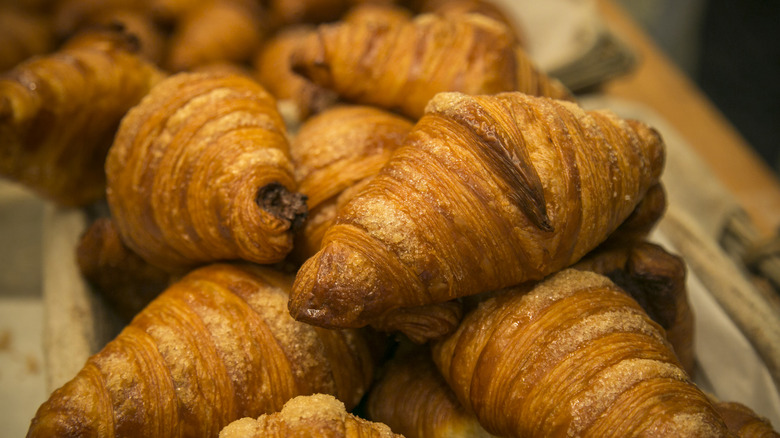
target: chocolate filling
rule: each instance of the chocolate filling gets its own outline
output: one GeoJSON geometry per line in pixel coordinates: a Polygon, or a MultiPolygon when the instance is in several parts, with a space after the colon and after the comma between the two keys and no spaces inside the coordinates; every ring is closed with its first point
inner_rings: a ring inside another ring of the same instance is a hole
{"type": "Polygon", "coordinates": [[[260,208],[272,215],[282,220],[289,222],[291,231],[296,231],[302,227],[308,215],[307,200],[307,196],[296,192],[291,192],[281,184],[277,182],[273,182],[260,188],[257,195],[256,202],[260,208]]]}

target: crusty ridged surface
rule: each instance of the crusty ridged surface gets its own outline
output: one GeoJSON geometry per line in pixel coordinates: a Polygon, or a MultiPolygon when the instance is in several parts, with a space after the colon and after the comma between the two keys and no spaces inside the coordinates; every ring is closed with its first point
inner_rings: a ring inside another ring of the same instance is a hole
{"type": "Polygon", "coordinates": [[[754,411],[748,407],[738,402],[714,401],[715,408],[720,413],[729,429],[739,438],[776,438],[780,437],[780,433],[772,427],[771,423],[767,419],[760,416],[754,411]]]}
{"type": "Polygon", "coordinates": [[[95,220],[80,237],[76,252],[76,261],[80,272],[119,315],[129,320],[165,289],[171,281],[171,276],[165,271],[149,264],[126,246],[122,241],[111,219],[107,217],[102,217],[95,220]]]}
{"type": "Polygon", "coordinates": [[[467,317],[452,337],[433,347],[434,361],[462,404],[474,413],[485,429],[499,436],[526,437],[584,436],[597,437],[655,436],[660,437],[712,437],[729,436],[725,425],[707,398],[688,378],[664,337],[661,328],[650,319],[637,303],[605,277],[587,271],[565,270],[529,289],[515,288],[484,302],[467,317]]]}
{"type": "Polygon", "coordinates": [[[294,105],[295,115],[298,121],[302,121],[332,105],[336,99],[335,93],[331,91],[316,85],[293,72],[290,62],[290,55],[313,29],[302,25],[282,29],[266,40],[253,59],[253,65],[258,81],[272,94],[280,101],[290,102],[294,105]]]}
{"type": "Polygon", "coordinates": [[[693,345],[694,331],[694,318],[688,298],[686,283],[686,268],[683,259],[676,255],[670,253],[660,246],[649,242],[640,241],[633,243],[601,247],[586,256],[572,267],[577,269],[588,270],[607,276],[636,300],[654,321],[662,327],[678,358],[689,376],[693,376],[695,369],[695,361],[693,345]]]}
{"type": "Polygon", "coordinates": [[[297,276],[290,302],[291,313],[298,319],[325,326],[361,326],[395,308],[423,305],[493,290],[540,278],[572,264],[603,241],[633,210],[648,188],[656,183],[663,167],[664,149],[659,135],[642,123],[622,120],[607,111],[586,112],[572,104],[515,93],[471,97],[458,93],[440,93],[431,103],[429,109],[378,175],[340,209],[335,224],[325,233],[321,250],[304,264],[297,276]]]}
{"type": "Polygon", "coordinates": [[[284,209],[291,203],[305,207],[297,194],[284,124],[275,106],[276,102],[260,85],[245,76],[219,70],[206,73],[180,73],[159,84],[123,120],[106,162],[107,194],[112,216],[124,243],[150,263],[174,271],[213,261],[232,259],[242,259],[260,263],[272,263],[282,260],[292,248],[292,229],[305,211],[284,209]]]}
{"type": "Polygon", "coordinates": [[[464,409],[436,367],[430,356],[430,351],[427,347],[399,353],[385,366],[383,373],[371,389],[367,403],[368,418],[386,424],[394,431],[408,438],[481,438],[493,436],[481,427],[475,417],[464,409]]]}
{"type": "Polygon", "coordinates": [[[90,43],[74,44],[50,54],[32,58],[0,76],[0,174],[26,185],[45,197],[65,206],[80,206],[102,198],[105,192],[104,160],[119,121],[129,108],[136,104],[163,75],[156,67],[136,55],[128,45],[124,35],[99,40],[94,38],[90,43]]]}
{"type": "MultiPolygon", "coordinates": [[[[295,245],[292,255],[296,261],[303,262],[318,251],[322,237],[336,216],[338,207],[349,200],[359,186],[378,173],[395,149],[399,147],[412,127],[412,123],[404,118],[374,107],[364,106],[341,105],[327,110],[311,118],[303,125],[291,144],[291,154],[295,163],[296,177],[299,183],[299,191],[308,197],[309,216],[303,228],[296,236],[295,245]]],[[[433,305],[399,309],[371,322],[372,327],[385,332],[402,332],[414,341],[420,343],[439,338],[454,331],[462,315],[461,305],[455,301],[433,305]]]]}
{"type": "Polygon", "coordinates": [[[445,302],[411,307],[402,307],[389,312],[371,321],[370,326],[382,332],[399,332],[404,334],[408,339],[417,344],[422,344],[435,340],[439,340],[452,333],[456,330],[464,314],[463,304],[457,299],[445,302]]]}
{"type": "Polygon", "coordinates": [[[334,90],[344,99],[358,103],[374,105],[399,112],[415,119],[423,115],[426,103],[439,91],[461,91],[468,94],[488,94],[514,90],[517,72],[512,38],[507,28],[494,20],[485,17],[470,15],[447,19],[431,14],[423,14],[410,21],[381,23],[360,20],[321,25],[291,57],[293,68],[316,84],[334,90]]]}
{"type": "Polygon", "coordinates": [[[255,54],[262,44],[264,27],[261,11],[249,2],[239,2],[231,0],[215,0],[199,6],[181,18],[170,40],[170,47],[166,65],[172,71],[191,70],[200,66],[221,62],[232,62],[239,63],[247,61],[255,54]]]}
{"type": "Polygon", "coordinates": [[[436,13],[445,16],[451,16],[476,13],[487,16],[502,23],[511,29],[517,43],[522,46],[524,40],[522,31],[519,25],[514,18],[509,16],[500,6],[489,0],[421,0],[415,9],[423,13],[428,12],[436,13]]]}
{"type": "Polygon", "coordinates": [[[335,208],[330,207],[344,191],[375,175],[387,161],[394,150],[400,146],[413,125],[410,121],[388,112],[368,106],[338,106],[321,113],[307,121],[301,128],[291,143],[291,155],[295,164],[295,173],[299,186],[299,191],[307,196],[307,204],[310,212],[308,220],[296,241],[296,250],[302,262],[319,250],[320,239],[335,216],[335,208]]]}
{"type": "Polygon", "coordinates": [[[285,309],[291,278],[266,268],[217,264],[195,270],[171,286],[132,321],[117,337],[91,358],[77,376],[58,390],[39,409],[27,435],[31,437],[81,436],[102,436],[177,437],[214,436],[231,421],[277,411],[293,396],[317,393],[333,394],[352,408],[357,404],[371,380],[372,362],[366,342],[358,332],[320,329],[293,321],[285,309]]]}
{"type": "Polygon", "coordinates": [[[288,401],[280,412],[263,415],[256,419],[246,418],[233,422],[220,432],[219,438],[284,438],[288,437],[313,438],[385,438],[402,437],[393,433],[388,426],[357,417],[347,412],[343,403],[333,396],[322,394],[315,394],[307,396],[299,396],[288,401]]]}

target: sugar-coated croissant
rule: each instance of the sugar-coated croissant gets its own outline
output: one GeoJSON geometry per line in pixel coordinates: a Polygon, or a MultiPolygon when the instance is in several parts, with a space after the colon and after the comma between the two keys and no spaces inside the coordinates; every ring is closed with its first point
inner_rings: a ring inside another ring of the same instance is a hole
{"type": "Polygon", "coordinates": [[[372,379],[373,359],[366,340],[358,331],[321,329],[296,322],[287,314],[286,303],[291,277],[264,267],[217,264],[197,269],[173,284],[136,317],[116,338],[90,359],[74,379],[52,393],[31,422],[28,437],[101,436],[176,437],[217,436],[220,430],[234,420],[278,411],[293,396],[319,393],[332,394],[352,409],[362,397],[372,379]]]}
{"type": "Polygon", "coordinates": [[[432,360],[430,349],[425,347],[400,351],[383,367],[382,373],[370,390],[366,405],[367,416],[372,420],[386,424],[394,431],[408,438],[486,438],[494,436],[483,429],[475,417],[462,406],[432,360]]]}
{"type": "Polygon", "coordinates": [[[568,269],[560,271],[532,288],[515,288],[485,301],[466,317],[455,335],[433,346],[433,358],[442,374],[466,409],[473,412],[485,429],[499,436],[524,437],[624,437],[628,436],[679,437],[729,437],[725,424],[704,393],[691,382],[664,337],[663,332],[631,297],[605,277],[595,273],[568,269]]]}
{"type": "Polygon", "coordinates": [[[739,402],[717,401],[713,401],[715,407],[721,415],[730,431],[738,438],[780,438],[780,434],[772,425],[769,420],[759,415],[749,407],[739,402]]]}
{"type": "MultiPolygon", "coordinates": [[[[297,262],[302,262],[317,252],[323,235],[337,214],[338,206],[348,201],[358,188],[377,173],[389,158],[392,152],[399,147],[412,127],[412,123],[404,118],[374,107],[342,105],[326,110],[305,122],[291,143],[291,154],[295,163],[299,191],[307,196],[309,215],[301,231],[297,234],[292,255],[297,262]]],[[[372,327],[385,332],[401,332],[417,343],[424,343],[431,339],[437,339],[453,331],[462,316],[462,306],[458,302],[451,302],[411,308],[399,309],[371,322],[372,327]]]]}
{"type": "Polygon", "coordinates": [[[80,272],[98,294],[102,296],[118,315],[129,321],[168,286],[172,279],[169,273],[148,263],[126,246],[119,235],[110,217],[101,217],[92,222],[80,238],[76,251],[76,260],[80,272]]]}
{"type": "Polygon", "coordinates": [[[606,110],[586,112],[572,103],[514,93],[491,96],[469,96],[459,93],[442,93],[432,100],[427,112],[376,177],[339,210],[335,223],[326,232],[319,253],[307,260],[298,272],[289,307],[294,318],[323,326],[362,326],[393,309],[447,301],[458,297],[490,291],[544,277],[574,263],[607,238],[633,210],[646,191],[657,182],[665,159],[662,139],[653,129],[639,122],[622,120],[606,110]]]}
{"type": "Polygon", "coordinates": [[[292,230],[306,217],[305,199],[297,193],[284,124],[276,108],[276,102],[259,84],[247,77],[221,68],[201,73],[179,73],[160,83],[123,119],[106,161],[107,195],[112,217],[124,243],[148,262],[173,272],[181,271],[193,266],[219,260],[242,259],[262,264],[282,261],[293,246],[292,230]]]}
{"type": "Polygon", "coordinates": [[[298,123],[323,110],[332,105],[336,101],[337,97],[334,92],[316,85],[293,72],[290,62],[290,55],[311,31],[311,28],[302,25],[298,26],[285,27],[267,39],[252,60],[256,78],[280,103],[280,108],[290,108],[289,118],[298,123]]]}
{"type": "Polygon", "coordinates": [[[663,328],[667,338],[686,372],[692,376],[695,371],[695,362],[693,345],[694,317],[688,299],[686,284],[686,268],[683,259],[667,251],[662,247],[653,243],[641,241],[630,244],[616,245],[605,245],[590,253],[572,267],[578,269],[592,271],[606,276],[628,293],[637,301],[653,320],[663,328]]]}
{"type": "Polygon", "coordinates": [[[227,62],[241,63],[249,60],[260,48],[264,35],[264,26],[262,11],[254,3],[231,0],[214,0],[203,4],[183,16],[177,24],[170,41],[170,47],[166,64],[168,69],[175,72],[189,70],[212,63],[227,62]]]}
{"type": "Polygon", "coordinates": [[[512,33],[503,24],[481,15],[467,14],[447,18],[433,14],[422,14],[409,21],[379,23],[369,20],[357,20],[321,25],[291,57],[293,69],[316,84],[336,91],[343,99],[357,103],[373,105],[396,111],[415,119],[421,116],[429,100],[438,92],[459,91],[468,94],[490,94],[514,90],[536,95],[551,88],[545,85],[553,81],[534,68],[527,57],[519,57],[512,33]]]}
{"type": "Polygon", "coordinates": [[[138,103],[151,87],[163,78],[163,74],[153,65],[136,54],[130,38],[125,34],[106,32],[100,37],[82,38],[53,53],[32,58],[0,76],[0,174],[28,186],[43,196],[65,206],[82,206],[105,196],[105,179],[103,164],[118,124],[129,108],[138,103]]]}
{"type": "Polygon", "coordinates": [[[296,251],[301,262],[317,252],[323,234],[334,218],[339,197],[348,189],[377,174],[395,149],[399,147],[413,126],[412,122],[402,117],[374,107],[343,105],[325,111],[313,117],[302,125],[290,146],[300,193],[307,196],[309,215],[307,222],[296,240],[296,251]]]}
{"type": "Polygon", "coordinates": [[[256,419],[246,418],[234,421],[223,429],[219,434],[219,438],[284,438],[288,437],[317,438],[402,438],[401,435],[394,434],[388,426],[380,423],[368,421],[347,412],[343,403],[333,396],[324,394],[314,394],[306,396],[297,396],[286,403],[280,412],[269,414],[265,414],[256,419]]]}

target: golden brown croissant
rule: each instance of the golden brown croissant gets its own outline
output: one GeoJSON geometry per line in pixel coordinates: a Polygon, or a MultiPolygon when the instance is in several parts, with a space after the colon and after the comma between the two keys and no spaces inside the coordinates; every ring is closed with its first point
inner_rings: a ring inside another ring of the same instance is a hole
{"type": "Polygon", "coordinates": [[[163,78],[163,74],[152,64],[136,55],[127,35],[105,32],[99,37],[81,38],[54,53],[31,59],[0,76],[0,175],[27,185],[45,197],[67,206],[85,205],[105,195],[105,179],[103,164],[118,124],[129,108],[138,103],[151,87],[163,78]]]}
{"type": "Polygon", "coordinates": [[[368,419],[386,424],[394,431],[408,438],[470,438],[493,437],[479,423],[474,415],[464,409],[432,360],[430,348],[419,348],[399,352],[383,367],[383,371],[369,393],[366,406],[368,419]]]}
{"type": "Polygon", "coordinates": [[[46,16],[32,13],[19,8],[0,4],[0,72],[10,69],[19,63],[35,55],[39,55],[50,51],[54,46],[55,42],[50,23],[46,16]]]}
{"type": "Polygon", "coordinates": [[[571,103],[513,93],[490,96],[469,96],[459,93],[442,93],[432,100],[427,112],[376,177],[340,209],[334,225],[326,231],[321,250],[300,268],[289,307],[294,318],[323,326],[363,326],[394,308],[418,306],[498,289],[548,275],[574,263],[603,241],[632,211],[649,187],[657,182],[663,166],[664,148],[659,134],[641,122],[621,120],[609,111],[585,111],[571,103]]]}
{"type": "Polygon", "coordinates": [[[533,69],[527,58],[518,58],[514,40],[506,26],[484,16],[469,14],[446,18],[431,14],[422,14],[410,21],[379,23],[369,20],[359,20],[321,25],[291,57],[293,69],[316,84],[336,91],[343,99],[357,103],[373,105],[396,111],[415,119],[421,116],[427,103],[437,92],[458,91],[468,94],[489,94],[515,90],[533,94],[548,89],[540,84],[549,82],[549,78],[538,71],[528,86],[517,82],[519,78],[526,78],[529,69],[533,69]]]}
{"type": "Polygon", "coordinates": [[[780,438],[780,433],[773,428],[769,420],[759,415],[750,408],[741,403],[736,402],[718,401],[713,401],[715,407],[721,415],[730,431],[738,438],[780,438]]]}
{"type": "Polygon", "coordinates": [[[604,276],[587,271],[563,270],[533,287],[515,288],[484,302],[466,317],[456,333],[433,348],[434,361],[460,402],[475,415],[485,429],[499,436],[524,437],[580,436],[585,437],[668,436],[683,437],[728,437],[725,424],[708,399],[689,379],[664,337],[662,329],[652,321],[637,303],[604,276]]]}
{"type": "Polygon", "coordinates": [[[293,247],[292,231],[303,219],[306,213],[304,198],[297,194],[284,124],[276,108],[276,102],[261,86],[248,77],[219,69],[206,73],[180,73],[162,82],[123,119],[106,163],[108,182],[107,194],[112,217],[125,244],[148,262],[173,272],[213,261],[232,259],[242,259],[263,264],[281,261],[293,247]]]}
{"type": "Polygon", "coordinates": [[[347,412],[343,403],[331,395],[321,394],[315,394],[306,396],[297,396],[286,403],[280,412],[269,414],[265,414],[256,419],[246,418],[234,421],[223,429],[219,434],[219,438],[256,438],[275,437],[284,438],[288,437],[313,438],[402,438],[402,436],[394,434],[389,427],[381,423],[371,422],[351,414],[347,412]]]}
{"type": "MultiPolygon", "coordinates": [[[[296,177],[299,182],[299,191],[308,197],[309,216],[302,229],[296,236],[293,257],[299,264],[317,252],[323,235],[335,217],[339,206],[348,201],[358,188],[377,173],[389,158],[392,152],[401,144],[412,127],[412,123],[401,117],[373,107],[341,105],[327,110],[313,117],[303,125],[291,144],[291,151],[296,167],[296,177]]],[[[439,338],[454,331],[462,315],[462,306],[455,301],[427,306],[399,309],[373,321],[371,326],[383,332],[402,332],[415,342],[420,343],[439,338]]]]}
{"type": "Polygon", "coordinates": [[[290,55],[312,30],[305,26],[290,26],[282,29],[266,40],[253,59],[253,64],[257,80],[282,104],[291,105],[291,118],[299,123],[312,115],[321,111],[335,103],[337,97],[333,91],[317,86],[299,75],[293,72],[290,62],[290,55]]]}
{"type": "Polygon", "coordinates": [[[484,15],[501,22],[511,29],[516,39],[517,44],[522,46],[524,42],[523,34],[518,23],[514,20],[498,5],[493,2],[486,0],[420,0],[414,9],[423,13],[435,13],[446,16],[452,16],[462,14],[475,13],[484,15]]]}
{"type": "Polygon", "coordinates": [[[609,245],[598,248],[584,257],[581,261],[572,266],[573,268],[592,271],[609,277],[614,283],[627,292],[637,301],[653,320],[663,328],[669,342],[687,373],[692,377],[695,371],[695,362],[693,346],[694,317],[688,299],[686,284],[686,267],[682,258],[668,252],[662,247],[653,243],[641,241],[620,245],[609,245]]]}
{"type": "Polygon", "coordinates": [[[308,221],[296,239],[296,252],[300,261],[304,261],[317,251],[323,234],[334,218],[337,204],[346,200],[340,198],[346,190],[377,174],[395,149],[399,147],[413,126],[411,122],[404,118],[377,108],[362,106],[342,105],[325,111],[313,117],[303,124],[291,144],[291,151],[300,192],[306,196],[309,213],[308,221]]]}
{"type": "Polygon", "coordinates": [[[184,16],[177,24],[170,41],[170,49],[166,64],[168,69],[175,72],[194,69],[199,66],[220,62],[230,62],[241,63],[249,60],[259,49],[262,43],[264,25],[261,11],[251,3],[228,0],[217,0],[205,3],[184,16]]]}
{"type": "Polygon", "coordinates": [[[90,359],[74,379],[55,391],[39,409],[29,428],[28,437],[86,436],[190,437],[195,436],[216,436],[221,429],[234,420],[278,411],[293,396],[317,393],[333,394],[351,409],[360,400],[372,379],[373,361],[366,340],[357,331],[320,329],[293,321],[285,309],[291,277],[262,267],[218,264],[197,269],[173,284],[132,321],[116,338],[90,359]]]}
{"type": "Polygon", "coordinates": [[[80,238],[76,251],[76,260],[80,272],[90,284],[109,304],[119,315],[129,321],[134,316],[167,287],[171,280],[171,275],[159,268],[148,263],[126,246],[122,241],[110,217],[101,217],[92,222],[80,238]]]}

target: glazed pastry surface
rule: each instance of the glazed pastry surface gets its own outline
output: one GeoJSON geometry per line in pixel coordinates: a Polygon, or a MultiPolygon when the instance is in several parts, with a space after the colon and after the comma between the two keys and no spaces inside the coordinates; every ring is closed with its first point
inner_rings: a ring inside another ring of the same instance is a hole
{"type": "Polygon", "coordinates": [[[430,103],[426,116],[417,123],[401,148],[397,150],[382,170],[340,209],[334,225],[326,231],[321,249],[299,269],[290,302],[291,315],[300,320],[325,326],[362,326],[394,309],[448,301],[455,298],[495,290],[531,280],[538,280],[575,262],[606,239],[628,217],[650,187],[658,182],[664,159],[664,144],[656,132],[640,122],[623,120],[606,111],[587,112],[570,103],[509,92],[493,96],[469,96],[459,93],[441,93],[430,103]]]}
{"type": "Polygon", "coordinates": [[[112,341],[90,359],[75,378],[55,391],[39,409],[31,424],[28,437],[80,436],[129,436],[162,437],[216,436],[223,427],[234,420],[278,411],[293,396],[317,393],[333,394],[353,409],[367,389],[373,373],[373,361],[367,342],[358,332],[320,329],[293,321],[285,309],[291,280],[289,276],[262,267],[216,264],[197,269],[172,285],[146,308],[112,341]]]}

